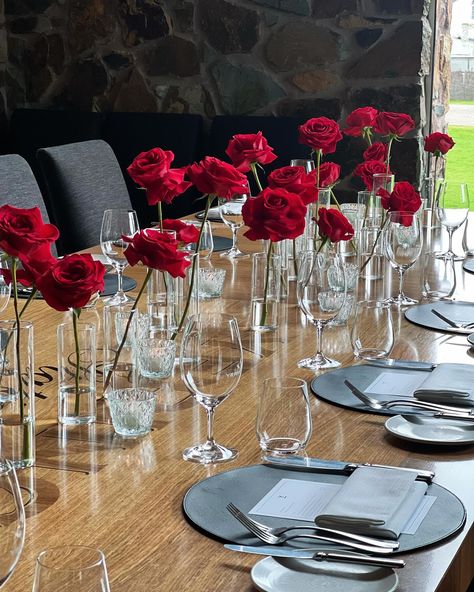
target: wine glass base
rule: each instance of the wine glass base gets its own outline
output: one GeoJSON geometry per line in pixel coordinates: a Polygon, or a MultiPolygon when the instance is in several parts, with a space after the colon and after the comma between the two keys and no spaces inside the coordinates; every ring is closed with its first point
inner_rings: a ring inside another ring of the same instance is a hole
{"type": "Polygon", "coordinates": [[[391,297],[384,300],[385,304],[393,305],[398,307],[415,305],[419,303],[419,301],[411,298],[402,293],[395,297],[391,297]]]}
{"type": "Polygon", "coordinates": [[[319,354],[312,358],[307,358],[303,359],[298,362],[298,367],[303,368],[309,369],[313,371],[318,371],[322,369],[337,368],[342,364],[338,361],[333,359],[328,358],[321,354],[319,354]]]}
{"type": "Polygon", "coordinates": [[[229,461],[235,459],[238,454],[237,450],[220,445],[215,442],[211,445],[207,442],[206,443],[187,448],[183,452],[183,458],[184,460],[202,464],[212,464],[229,461]]]}
{"type": "Polygon", "coordinates": [[[135,298],[131,298],[124,293],[118,293],[110,297],[103,299],[103,304],[109,306],[117,306],[129,304],[133,304],[135,302],[135,298]]]}
{"type": "Polygon", "coordinates": [[[443,253],[436,253],[435,256],[436,259],[442,259],[446,261],[462,261],[466,258],[463,256],[457,255],[453,252],[447,251],[443,253]]]}
{"type": "Polygon", "coordinates": [[[237,249],[232,248],[228,250],[221,253],[220,252],[220,257],[231,259],[240,258],[247,258],[251,255],[243,252],[238,249],[237,249]]]}

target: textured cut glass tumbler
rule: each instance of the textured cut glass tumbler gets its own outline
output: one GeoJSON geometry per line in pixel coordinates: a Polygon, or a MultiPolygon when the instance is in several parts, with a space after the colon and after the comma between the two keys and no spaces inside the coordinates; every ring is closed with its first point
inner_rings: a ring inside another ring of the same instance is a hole
{"type": "Polygon", "coordinates": [[[125,437],[133,437],[144,436],[150,432],[153,422],[156,403],[156,396],[154,392],[140,389],[129,388],[125,389],[115,390],[110,392],[108,398],[112,422],[116,433],[125,437]]]}

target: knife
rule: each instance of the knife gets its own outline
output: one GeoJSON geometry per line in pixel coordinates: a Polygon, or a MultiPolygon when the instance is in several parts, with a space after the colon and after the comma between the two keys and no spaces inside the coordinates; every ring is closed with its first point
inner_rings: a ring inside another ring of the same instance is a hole
{"type": "Polygon", "coordinates": [[[312,559],[316,561],[321,561],[351,563],[370,565],[379,567],[398,568],[403,568],[405,565],[405,561],[398,559],[375,557],[365,555],[336,552],[319,551],[315,549],[293,549],[271,546],[249,546],[230,544],[225,544],[224,547],[232,551],[277,557],[287,557],[299,559],[312,559]]]}
{"type": "Polygon", "coordinates": [[[438,365],[429,362],[415,361],[411,360],[391,359],[376,359],[372,360],[367,360],[364,365],[380,367],[384,367],[396,369],[414,370],[427,371],[431,371],[438,365]]]}
{"type": "Polygon", "coordinates": [[[399,467],[369,463],[349,463],[341,461],[332,461],[315,458],[310,458],[298,456],[294,456],[286,458],[282,457],[274,457],[266,455],[263,458],[264,463],[276,466],[301,469],[306,470],[315,470],[319,472],[342,473],[346,474],[351,473],[359,467],[366,466],[393,469],[417,473],[417,479],[426,482],[431,483],[435,475],[433,471],[403,467],[399,467]]]}

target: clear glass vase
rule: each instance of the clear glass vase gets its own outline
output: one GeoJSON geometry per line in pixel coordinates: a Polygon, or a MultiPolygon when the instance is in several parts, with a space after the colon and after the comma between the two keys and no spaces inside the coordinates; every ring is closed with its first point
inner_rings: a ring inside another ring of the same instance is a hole
{"type": "Polygon", "coordinates": [[[252,330],[261,331],[273,331],[277,329],[278,325],[278,313],[281,290],[281,256],[276,254],[271,254],[269,258],[266,252],[252,254],[252,261],[251,300],[251,321],[250,325],[252,330]]]}
{"type": "Polygon", "coordinates": [[[33,465],[35,461],[35,413],[34,390],[34,349],[33,326],[31,322],[21,321],[19,331],[15,321],[0,321],[0,456],[10,460],[16,468],[25,468],[33,465]]]}

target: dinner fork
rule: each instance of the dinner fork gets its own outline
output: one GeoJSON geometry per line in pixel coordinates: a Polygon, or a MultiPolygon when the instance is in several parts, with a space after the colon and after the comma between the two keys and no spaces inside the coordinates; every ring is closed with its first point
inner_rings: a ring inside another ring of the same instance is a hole
{"type": "Polygon", "coordinates": [[[382,401],[374,399],[359,389],[346,379],[344,383],[356,397],[368,406],[376,410],[389,409],[393,407],[404,406],[414,407],[421,410],[433,412],[435,416],[464,419],[469,420],[471,417],[474,421],[473,408],[466,409],[422,401],[417,400],[397,399],[389,401],[382,401]]]}
{"type": "Polygon", "coordinates": [[[431,309],[431,312],[436,316],[447,323],[449,325],[454,328],[463,329],[467,329],[474,328],[474,322],[464,323],[457,322],[450,319],[439,312],[435,309],[431,309]]]}
{"type": "Polygon", "coordinates": [[[393,548],[382,547],[360,543],[352,540],[312,534],[299,534],[291,535],[285,534],[276,536],[255,525],[252,521],[248,520],[245,514],[235,517],[248,531],[264,542],[271,545],[278,545],[297,538],[302,538],[322,541],[336,544],[376,554],[389,554],[393,552],[393,548]]]}
{"type": "Polygon", "coordinates": [[[382,540],[333,529],[320,527],[316,525],[308,526],[301,526],[303,525],[281,527],[277,528],[266,525],[255,520],[237,508],[233,503],[229,503],[226,508],[231,514],[245,526],[244,522],[252,525],[268,533],[277,537],[291,530],[314,530],[337,535],[362,543],[384,548],[395,549],[399,548],[399,542],[382,540]]]}

